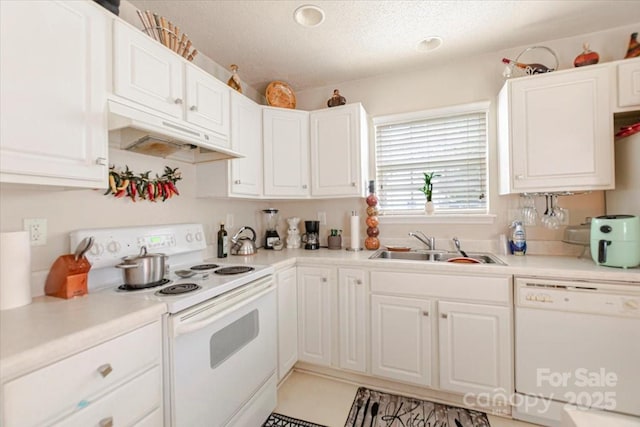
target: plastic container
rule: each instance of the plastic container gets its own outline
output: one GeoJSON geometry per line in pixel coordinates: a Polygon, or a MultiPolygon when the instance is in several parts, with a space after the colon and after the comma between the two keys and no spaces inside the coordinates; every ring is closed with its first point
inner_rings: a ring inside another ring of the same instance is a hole
{"type": "Polygon", "coordinates": [[[514,221],[511,226],[513,229],[510,242],[510,250],[513,255],[522,256],[526,254],[527,247],[526,240],[526,235],[524,227],[521,221],[514,221]]]}

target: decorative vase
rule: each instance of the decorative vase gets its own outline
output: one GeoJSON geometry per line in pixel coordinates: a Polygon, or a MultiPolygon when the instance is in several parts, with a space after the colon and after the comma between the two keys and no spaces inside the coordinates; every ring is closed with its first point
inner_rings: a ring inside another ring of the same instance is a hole
{"type": "Polygon", "coordinates": [[[434,213],[435,209],[434,205],[432,201],[426,201],[425,204],[425,212],[427,215],[431,215],[434,213]]]}
{"type": "Polygon", "coordinates": [[[342,248],[342,237],[340,236],[328,236],[328,249],[334,250],[338,250],[342,248]]]}
{"type": "Polygon", "coordinates": [[[640,56],[640,44],[637,40],[638,33],[636,32],[635,32],[631,34],[627,52],[625,56],[625,59],[632,58],[640,56]]]}
{"type": "Polygon", "coordinates": [[[366,199],[367,207],[367,217],[366,221],[367,229],[367,237],[365,240],[365,248],[368,250],[377,250],[380,246],[378,225],[380,224],[377,216],[378,212],[377,208],[378,200],[377,196],[375,194],[375,183],[373,180],[369,182],[369,194],[366,199]]]}
{"type": "Polygon", "coordinates": [[[590,51],[588,43],[583,43],[583,52],[574,59],[574,67],[579,67],[589,65],[597,64],[599,60],[599,56],[596,52],[590,51]]]}
{"type": "Polygon", "coordinates": [[[230,66],[231,72],[232,70],[232,75],[228,81],[228,86],[229,86],[240,93],[242,93],[242,89],[241,84],[239,77],[237,73],[238,69],[238,67],[235,63],[230,66]]]}

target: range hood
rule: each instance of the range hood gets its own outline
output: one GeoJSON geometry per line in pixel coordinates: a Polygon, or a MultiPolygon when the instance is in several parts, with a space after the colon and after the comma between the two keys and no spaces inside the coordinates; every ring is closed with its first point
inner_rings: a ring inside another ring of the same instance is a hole
{"type": "Polygon", "coordinates": [[[213,132],[207,132],[198,127],[177,119],[167,119],[156,114],[145,108],[110,99],[108,100],[110,145],[120,149],[164,158],[168,157],[195,163],[244,157],[244,155],[222,146],[228,144],[225,139],[213,132]]]}

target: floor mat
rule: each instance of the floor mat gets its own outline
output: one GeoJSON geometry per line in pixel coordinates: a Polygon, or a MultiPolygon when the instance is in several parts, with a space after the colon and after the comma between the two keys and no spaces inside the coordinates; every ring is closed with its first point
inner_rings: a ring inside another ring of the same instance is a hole
{"type": "Polygon", "coordinates": [[[355,396],[345,427],[403,427],[410,426],[455,427],[489,427],[490,425],[487,415],[481,412],[418,399],[400,396],[360,387],[355,396]]]}
{"type": "Polygon", "coordinates": [[[316,424],[302,420],[297,419],[276,413],[272,413],[263,425],[263,427],[327,427],[322,425],[316,424]]]}

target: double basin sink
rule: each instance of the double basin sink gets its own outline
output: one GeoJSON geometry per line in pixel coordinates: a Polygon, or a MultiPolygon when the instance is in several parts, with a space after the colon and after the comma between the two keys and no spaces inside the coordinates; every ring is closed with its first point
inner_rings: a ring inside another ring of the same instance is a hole
{"type": "Polygon", "coordinates": [[[467,257],[463,257],[458,253],[452,252],[423,250],[401,251],[378,250],[368,258],[373,259],[402,260],[416,261],[437,262],[450,262],[474,264],[484,264],[507,265],[494,255],[489,253],[484,253],[466,252],[467,257]]]}

